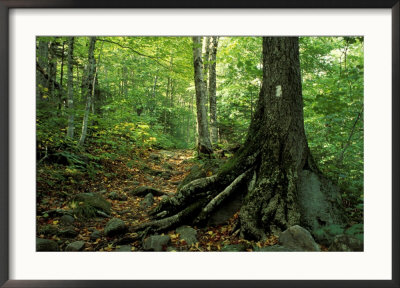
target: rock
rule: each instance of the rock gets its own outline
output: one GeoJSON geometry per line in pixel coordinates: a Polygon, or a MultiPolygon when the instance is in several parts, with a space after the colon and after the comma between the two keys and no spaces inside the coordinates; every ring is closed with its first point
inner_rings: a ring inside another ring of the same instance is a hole
{"type": "Polygon", "coordinates": [[[160,155],[156,154],[157,153],[152,153],[151,155],[150,153],[149,159],[150,159],[154,161],[159,161],[161,159],[160,155]]]}
{"type": "Polygon", "coordinates": [[[143,249],[147,251],[165,251],[167,247],[171,240],[169,235],[153,235],[144,240],[143,245],[143,249]]]}
{"type": "Polygon", "coordinates": [[[57,235],[58,233],[58,228],[56,226],[52,225],[47,225],[43,226],[40,230],[39,228],[39,234],[42,234],[48,236],[57,235]]]}
{"type": "Polygon", "coordinates": [[[85,245],[85,242],[83,241],[77,241],[70,243],[65,249],[65,251],[74,251],[72,252],[82,251],[85,245]]]}
{"type": "Polygon", "coordinates": [[[183,239],[189,246],[197,242],[198,242],[197,237],[197,231],[191,227],[189,226],[182,226],[176,229],[176,233],[180,234],[180,239],[183,239]]]}
{"type": "Polygon", "coordinates": [[[112,218],[114,219],[109,220],[106,225],[104,231],[105,235],[111,237],[116,235],[123,234],[127,231],[127,228],[123,220],[116,218],[112,218]]]}
{"type": "Polygon", "coordinates": [[[207,226],[214,226],[223,224],[227,222],[235,213],[239,211],[242,205],[243,201],[243,194],[241,193],[236,193],[229,198],[221,204],[219,208],[214,211],[210,216],[208,220],[207,226]]]}
{"type": "Polygon", "coordinates": [[[36,251],[59,251],[59,249],[58,244],[54,241],[46,239],[36,238],[36,251]]]}
{"type": "Polygon", "coordinates": [[[152,193],[148,193],[144,198],[145,199],[141,202],[141,206],[144,207],[148,207],[152,206],[152,205],[154,202],[153,194],[152,193]]]}
{"type": "Polygon", "coordinates": [[[337,225],[341,226],[347,222],[343,208],[339,189],[327,179],[307,170],[303,170],[299,176],[300,183],[299,181],[298,197],[300,212],[302,216],[302,226],[309,228],[311,233],[319,243],[329,246],[329,240],[324,238],[330,238],[323,234],[317,235],[319,230],[326,226],[337,225]]]}
{"type": "Polygon", "coordinates": [[[106,199],[99,195],[94,193],[80,193],[82,194],[77,194],[73,199],[74,202],[82,202],[87,205],[92,207],[103,212],[107,214],[110,214],[111,208],[111,203],[109,203],[106,199]]]}
{"type": "Polygon", "coordinates": [[[157,189],[147,186],[139,186],[133,191],[129,193],[133,196],[144,196],[150,193],[154,195],[152,196],[160,196],[165,195],[165,193],[157,189]]]}
{"type": "Polygon", "coordinates": [[[65,226],[68,226],[73,224],[75,220],[71,215],[63,215],[60,219],[60,223],[65,226]]]}
{"type": "Polygon", "coordinates": [[[279,245],[274,245],[272,246],[267,246],[259,248],[260,247],[255,246],[253,249],[254,252],[294,252],[303,251],[301,250],[300,250],[283,246],[279,245]]]}
{"type": "Polygon", "coordinates": [[[314,240],[310,232],[298,225],[294,226],[290,227],[286,230],[280,234],[279,240],[279,244],[289,248],[296,249],[304,251],[320,251],[318,244],[314,240]]]}
{"type": "Polygon", "coordinates": [[[359,239],[353,236],[349,235],[341,234],[343,235],[337,235],[333,240],[333,241],[328,250],[331,251],[343,251],[347,252],[360,251],[364,251],[363,243],[364,242],[359,239]]]}
{"type": "Polygon", "coordinates": [[[243,244],[230,244],[232,245],[227,245],[223,247],[222,247],[221,251],[224,252],[236,252],[247,251],[248,248],[247,245],[243,244]]]}
{"type": "Polygon", "coordinates": [[[129,245],[124,245],[117,247],[115,250],[115,252],[132,252],[131,248],[133,248],[129,245]]]}
{"type": "Polygon", "coordinates": [[[78,234],[78,232],[74,230],[74,227],[70,226],[68,227],[66,227],[58,232],[58,236],[65,238],[73,238],[77,236],[78,234]]]}
{"type": "Polygon", "coordinates": [[[96,230],[92,232],[90,236],[90,238],[93,242],[94,241],[102,237],[101,232],[97,230],[96,230]]]}
{"type": "Polygon", "coordinates": [[[108,198],[112,200],[125,201],[127,200],[127,196],[122,194],[120,194],[116,192],[110,192],[108,196],[108,198]]]}

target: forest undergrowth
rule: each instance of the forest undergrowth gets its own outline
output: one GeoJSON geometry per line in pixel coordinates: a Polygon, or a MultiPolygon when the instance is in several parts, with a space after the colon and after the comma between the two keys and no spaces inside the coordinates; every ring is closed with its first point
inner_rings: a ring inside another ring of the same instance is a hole
{"type": "MultiPolygon", "coordinates": [[[[160,203],[162,196],[154,196],[154,202],[149,206],[143,205],[144,197],[132,196],[130,192],[140,186],[151,187],[173,196],[179,184],[190,172],[193,166],[201,164],[195,158],[193,150],[159,150],[147,149],[141,152],[141,160],[129,165],[131,159],[127,158],[107,162],[107,172],[97,174],[94,181],[89,181],[84,185],[79,185],[80,189],[73,192],[60,192],[66,186],[45,187],[49,190],[45,193],[40,193],[41,197],[37,204],[37,237],[57,241],[61,250],[74,241],[85,241],[84,251],[143,251],[142,242],[134,230],[134,226],[150,221],[148,213],[160,203]],[[59,234],[65,228],[60,220],[64,212],[73,212],[71,205],[71,199],[73,195],[81,192],[92,192],[101,194],[111,205],[111,213],[110,217],[82,217],[74,216],[73,229],[76,235],[65,237],[59,234]],[[128,233],[115,237],[104,236],[104,228],[111,217],[120,219],[124,221],[128,227],[128,233]],[[91,236],[95,230],[100,231],[98,239],[91,236]]],[[[197,232],[198,242],[188,245],[175,230],[164,232],[171,237],[171,242],[168,248],[169,251],[220,251],[224,246],[232,244],[242,244],[248,252],[261,247],[277,244],[278,236],[272,235],[264,242],[248,241],[240,238],[235,229],[238,219],[238,213],[235,213],[225,224],[207,227],[193,227],[197,232]]],[[[45,191],[44,183],[38,183],[39,190],[45,191]]],[[[48,169],[55,169],[54,164],[49,164],[48,169]]],[[[213,174],[211,170],[205,172],[209,176],[213,174]]]]}

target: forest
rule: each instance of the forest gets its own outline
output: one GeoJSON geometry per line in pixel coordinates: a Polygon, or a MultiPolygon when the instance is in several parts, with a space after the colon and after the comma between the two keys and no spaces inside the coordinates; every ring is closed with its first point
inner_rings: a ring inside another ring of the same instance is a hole
{"type": "Polygon", "coordinates": [[[364,85],[364,37],[225,37],[221,36],[157,37],[49,36],[36,39],[36,251],[114,251],[124,252],[147,251],[237,252],[364,251],[363,207],[364,135],[363,129],[364,85]]]}

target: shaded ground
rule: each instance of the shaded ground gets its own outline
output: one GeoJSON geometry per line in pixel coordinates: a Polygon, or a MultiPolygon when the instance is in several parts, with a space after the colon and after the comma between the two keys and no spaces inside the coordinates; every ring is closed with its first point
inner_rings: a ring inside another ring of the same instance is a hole
{"type": "MultiPolygon", "coordinates": [[[[122,159],[108,163],[109,177],[102,175],[100,180],[93,182],[83,180],[84,190],[80,192],[94,192],[103,196],[111,205],[110,217],[82,218],[76,216],[72,224],[67,227],[60,220],[62,213],[47,213],[47,211],[71,211],[70,197],[59,197],[67,193],[56,194],[50,193],[41,197],[37,204],[37,237],[56,241],[59,245],[60,250],[64,250],[71,243],[75,241],[85,241],[83,251],[143,251],[142,239],[138,238],[133,228],[139,224],[149,221],[148,212],[158,204],[163,196],[154,196],[154,203],[149,206],[143,205],[144,197],[132,196],[132,192],[139,186],[149,186],[166,193],[170,198],[175,193],[179,184],[187,175],[195,162],[192,150],[177,150],[171,151],[159,150],[143,151],[139,161],[133,161],[129,159],[122,159]],[[110,218],[117,218],[124,221],[128,229],[126,233],[112,237],[104,236],[104,229],[110,218]],[[72,235],[64,235],[59,231],[63,231],[67,228],[72,229],[72,235]],[[98,238],[92,235],[93,231],[98,231],[98,238]],[[75,232],[77,236],[72,236],[75,232]],[[116,198],[120,200],[111,200],[116,198]]],[[[231,246],[239,244],[241,251],[251,251],[277,243],[277,237],[272,236],[264,242],[255,242],[239,239],[236,227],[238,217],[237,213],[224,224],[210,227],[193,227],[197,232],[197,242],[188,245],[175,230],[165,232],[171,237],[171,242],[162,250],[175,251],[216,251],[225,250],[231,246]]]]}

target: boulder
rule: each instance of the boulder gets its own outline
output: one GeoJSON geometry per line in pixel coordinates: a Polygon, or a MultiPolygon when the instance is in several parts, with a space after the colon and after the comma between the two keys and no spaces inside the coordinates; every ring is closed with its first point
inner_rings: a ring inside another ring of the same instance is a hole
{"type": "Polygon", "coordinates": [[[222,247],[221,251],[224,252],[238,252],[247,251],[248,247],[244,244],[242,243],[240,244],[233,244],[227,245],[223,247],[222,247]]]}
{"type": "Polygon", "coordinates": [[[114,219],[109,220],[106,225],[104,229],[104,231],[105,235],[111,237],[117,235],[124,234],[127,230],[127,228],[123,220],[116,218],[112,218],[114,219]]]}
{"type": "Polygon", "coordinates": [[[90,238],[92,241],[93,241],[97,240],[97,239],[102,237],[101,234],[101,232],[97,230],[95,230],[91,233],[90,238]]]}
{"type": "MultiPolygon", "coordinates": [[[[333,225],[342,226],[347,222],[343,207],[340,193],[338,188],[330,181],[328,179],[308,170],[303,170],[299,176],[299,182],[298,197],[300,212],[302,216],[301,225],[308,228],[317,241],[325,246],[329,246],[329,242],[336,234],[332,237],[320,232],[324,227],[333,225]]],[[[340,230],[336,232],[340,234],[340,230]]]]}
{"type": "Polygon", "coordinates": [[[141,197],[146,195],[150,193],[154,195],[152,196],[160,196],[165,195],[165,193],[157,189],[147,186],[138,186],[134,191],[130,192],[130,195],[135,196],[141,197]]]}
{"type": "Polygon", "coordinates": [[[52,225],[46,225],[42,227],[39,230],[39,234],[42,234],[48,236],[57,235],[58,233],[58,228],[56,226],[52,225]]]}
{"type": "Polygon", "coordinates": [[[118,246],[115,250],[115,252],[129,252],[133,251],[130,249],[133,248],[129,245],[121,245],[123,246],[118,246]]]}
{"type": "Polygon", "coordinates": [[[74,202],[83,202],[85,205],[90,206],[107,214],[110,214],[111,208],[111,203],[109,203],[106,199],[99,195],[94,193],[80,193],[82,194],[77,194],[73,199],[74,202]]]}
{"type": "Polygon", "coordinates": [[[85,242],[83,241],[77,241],[70,243],[65,249],[65,251],[75,252],[79,251],[82,251],[85,245],[85,242]]]}
{"type": "Polygon", "coordinates": [[[171,240],[169,235],[153,235],[144,240],[143,245],[143,249],[147,251],[166,251],[167,247],[171,240]]]}
{"type": "Polygon", "coordinates": [[[307,251],[320,251],[320,247],[314,240],[310,232],[300,226],[297,225],[290,227],[286,230],[280,234],[279,240],[279,244],[286,247],[298,250],[307,251]]]}
{"type": "Polygon", "coordinates": [[[144,207],[148,207],[152,206],[152,205],[154,202],[153,194],[152,193],[148,193],[144,198],[142,202],[141,201],[141,206],[144,207]]]}
{"type": "Polygon", "coordinates": [[[197,242],[198,242],[197,237],[197,231],[191,227],[189,226],[182,226],[176,229],[176,233],[180,234],[180,239],[183,239],[189,245],[191,245],[197,242]]]}
{"type": "Polygon", "coordinates": [[[77,236],[78,234],[78,232],[74,230],[74,227],[70,226],[64,228],[60,230],[59,229],[58,236],[65,238],[73,238],[77,236]]]}
{"type": "Polygon", "coordinates": [[[73,224],[75,220],[71,215],[63,215],[60,219],[60,224],[65,225],[63,226],[68,226],[73,224]]]}
{"type": "Polygon", "coordinates": [[[208,220],[207,226],[215,226],[223,224],[227,222],[235,213],[239,211],[242,205],[243,201],[243,194],[241,193],[234,193],[236,194],[232,195],[223,202],[218,209],[215,209],[214,211],[211,215],[208,220]]]}
{"type": "Polygon", "coordinates": [[[36,251],[59,251],[59,247],[57,243],[54,241],[46,239],[36,238],[36,251]]]}
{"type": "Polygon", "coordinates": [[[108,198],[112,200],[125,201],[127,200],[127,196],[122,194],[120,194],[116,192],[110,192],[108,196],[108,198]]]}
{"type": "Polygon", "coordinates": [[[341,251],[348,252],[359,251],[363,251],[364,249],[363,245],[363,241],[353,236],[349,235],[341,234],[343,235],[337,235],[333,240],[333,241],[328,250],[331,251],[341,251]]]}

